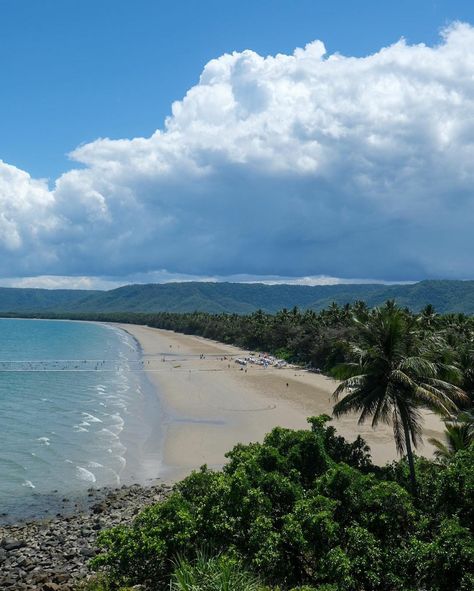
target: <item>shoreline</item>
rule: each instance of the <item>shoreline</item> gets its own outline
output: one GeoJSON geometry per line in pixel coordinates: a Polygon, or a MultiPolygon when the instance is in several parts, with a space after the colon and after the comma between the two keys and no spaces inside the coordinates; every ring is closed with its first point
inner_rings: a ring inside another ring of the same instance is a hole
{"type": "MultiPolygon", "coordinates": [[[[234,362],[235,357],[248,356],[249,352],[234,346],[196,336],[134,324],[110,323],[126,332],[138,342],[143,356],[143,367],[156,390],[162,411],[163,437],[163,462],[155,476],[173,482],[180,479],[204,464],[217,469],[225,463],[225,455],[235,444],[259,441],[275,426],[298,429],[308,428],[307,417],[322,414],[331,415],[334,403],[332,396],[338,382],[320,374],[315,374],[294,366],[281,369],[251,365],[242,368],[234,362]]],[[[398,458],[395,447],[392,426],[380,425],[374,430],[368,422],[359,426],[356,416],[346,416],[331,422],[339,434],[352,441],[360,434],[369,445],[374,463],[381,465],[398,458]]],[[[428,411],[424,411],[424,445],[417,450],[417,454],[431,457],[434,449],[427,441],[428,437],[441,438],[444,426],[439,417],[428,411]]]]}
{"type": "MultiPolygon", "coordinates": [[[[157,396],[156,385],[151,382],[148,372],[138,371],[137,382],[139,399],[135,401],[135,406],[128,414],[123,416],[124,422],[123,430],[120,435],[121,442],[126,448],[124,455],[125,465],[120,475],[120,485],[131,485],[136,484],[146,487],[157,479],[162,470],[163,456],[164,429],[162,421],[162,412],[159,395],[157,396]]],[[[141,343],[132,333],[113,323],[94,321],[96,323],[117,331],[126,333],[138,355],[139,363],[143,362],[144,353],[141,343]]]]}
{"type": "MultiPolygon", "coordinates": [[[[259,441],[276,426],[297,429],[308,429],[307,417],[322,414],[332,415],[332,395],[337,385],[336,380],[293,366],[280,369],[250,365],[244,368],[233,362],[236,357],[246,356],[250,353],[235,346],[197,336],[184,334],[142,325],[93,321],[91,322],[126,334],[140,358],[138,399],[126,417],[121,437],[126,448],[125,463],[118,486],[137,484],[147,488],[158,479],[162,482],[175,483],[205,464],[219,470],[226,462],[225,454],[237,444],[259,441]]],[[[358,425],[356,416],[347,416],[331,422],[340,435],[351,441],[361,434],[370,447],[373,463],[382,465],[397,458],[391,426],[381,425],[374,431],[369,424],[358,425]]],[[[44,494],[44,508],[37,499],[31,504],[33,509],[20,516],[0,514],[2,524],[39,520],[65,510],[61,505],[62,493],[44,494]]],[[[434,448],[426,442],[428,437],[442,438],[444,425],[436,415],[425,411],[424,446],[416,452],[431,458],[434,448]]],[[[65,495],[79,499],[86,493],[69,491],[65,495]]],[[[70,508],[69,515],[83,507],[79,501],[79,506],[70,508]]]]}
{"type": "MultiPolygon", "coordinates": [[[[35,517],[0,526],[0,588],[7,591],[61,588],[65,591],[72,591],[76,582],[87,578],[90,573],[87,563],[98,552],[96,541],[99,532],[110,527],[129,524],[146,505],[160,502],[171,492],[170,484],[182,478],[205,463],[212,468],[220,468],[225,462],[224,454],[239,442],[261,441],[266,433],[278,425],[290,428],[308,428],[307,416],[332,413],[332,394],[338,382],[296,367],[279,369],[248,365],[244,370],[233,359],[249,353],[234,346],[203,338],[137,325],[109,323],[133,336],[142,355],[142,367],[154,390],[149,393],[156,398],[157,405],[150,408],[149,424],[161,424],[161,434],[150,433],[135,457],[127,458],[130,463],[137,462],[136,471],[155,477],[147,482],[90,490],[81,504],[75,498],[63,499],[63,506],[54,517],[35,517]]],[[[357,425],[357,417],[345,417],[332,423],[339,433],[351,441],[360,434],[370,446],[374,463],[382,464],[397,457],[391,427],[383,425],[374,431],[369,425],[357,425]]],[[[426,427],[423,437],[440,436],[443,426],[438,417],[425,412],[426,427]]],[[[140,417],[132,417],[129,436],[141,428],[140,417]]],[[[425,444],[423,455],[429,456],[432,450],[425,444]]],[[[129,466],[127,472],[132,476],[135,466],[129,466]]]]}
{"type": "Polygon", "coordinates": [[[84,582],[92,573],[87,563],[99,552],[97,545],[97,536],[102,530],[121,525],[130,525],[137,514],[147,506],[164,500],[171,490],[167,484],[155,483],[149,486],[131,485],[118,488],[107,487],[100,489],[90,489],[87,496],[88,504],[70,513],[67,509],[52,517],[30,520],[13,524],[0,526],[0,590],[17,591],[21,589],[25,591],[51,590],[73,591],[79,581],[84,582]]]}
{"type": "MultiPolygon", "coordinates": [[[[143,357],[140,344],[133,336],[107,323],[96,321],[74,320],[18,319],[13,322],[29,323],[33,320],[40,323],[68,325],[79,324],[87,338],[100,338],[98,350],[86,340],[85,357],[90,350],[94,351],[93,358],[104,356],[118,362],[122,367],[97,368],[98,359],[90,360],[85,369],[75,361],[68,370],[80,372],[76,389],[68,390],[71,380],[75,383],[74,372],[63,383],[61,374],[54,374],[54,382],[51,387],[48,371],[61,371],[64,367],[50,369],[46,360],[41,380],[32,400],[48,401],[40,406],[53,416],[57,404],[62,412],[61,400],[50,396],[47,390],[52,387],[54,391],[67,391],[66,416],[57,427],[46,421],[46,426],[27,439],[28,446],[24,452],[25,457],[39,456],[39,461],[50,469],[50,477],[44,479],[41,467],[36,465],[18,476],[14,472],[11,480],[5,475],[5,483],[12,484],[0,493],[0,526],[54,517],[58,513],[69,515],[88,507],[87,489],[113,488],[134,484],[149,486],[156,482],[157,462],[156,456],[149,472],[144,469],[141,460],[145,443],[153,432],[155,439],[160,431],[160,410],[155,388],[143,371],[135,372],[143,357]],[[87,404],[76,402],[74,393],[84,394],[87,404]],[[45,447],[39,447],[38,435],[45,435],[45,447]],[[91,436],[75,432],[91,430],[91,436]],[[84,423],[87,428],[82,429],[82,422],[87,419],[90,423],[84,423]],[[108,392],[104,399],[99,390],[108,392]],[[69,470],[64,476],[63,463],[69,470]],[[63,384],[61,388],[56,388],[55,383],[63,384]],[[104,379],[101,371],[107,372],[104,379]],[[72,453],[67,446],[73,446],[72,453]]],[[[29,388],[37,382],[28,381],[29,388]]],[[[157,446],[163,448],[161,439],[157,446]]]]}

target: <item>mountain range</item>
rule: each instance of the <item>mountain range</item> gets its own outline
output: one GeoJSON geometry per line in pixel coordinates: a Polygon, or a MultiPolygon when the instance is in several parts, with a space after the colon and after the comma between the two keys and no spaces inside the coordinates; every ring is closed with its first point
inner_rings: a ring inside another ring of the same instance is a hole
{"type": "Polygon", "coordinates": [[[399,285],[367,284],[349,284],[310,286],[280,284],[276,285],[235,283],[193,282],[129,285],[106,291],[20,288],[0,288],[0,313],[37,313],[140,312],[186,312],[201,311],[213,313],[250,313],[258,309],[271,313],[281,309],[297,306],[302,309],[320,310],[335,302],[340,305],[363,299],[371,308],[393,298],[399,305],[418,311],[426,305],[431,303],[439,313],[456,312],[474,314],[474,281],[427,280],[416,283],[399,285]]]}

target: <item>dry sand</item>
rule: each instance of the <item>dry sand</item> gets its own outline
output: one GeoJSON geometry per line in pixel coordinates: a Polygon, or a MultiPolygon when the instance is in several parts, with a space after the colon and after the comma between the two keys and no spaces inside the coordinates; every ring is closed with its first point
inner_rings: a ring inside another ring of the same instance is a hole
{"type": "MultiPolygon", "coordinates": [[[[331,415],[334,402],[332,398],[337,382],[324,376],[293,368],[280,369],[249,365],[243,370],[234,361],[237,356],[246,356],[249,352],[211,340],[138,325],[117,324],[139,341],[143,351],[144,367],[159,396],[163,413],[164,437],[160,444],[164,447],[162,465],[155,468],[161,470],[160,476],[172,480],[180,478],[204,464],[217,468],[225,462],[224,454],[238,442],[261,441],[266,433],[276,426],[292,428],[308,428],[306,417],[325,413],[331,415]]],[[[370,444],[373,462],[382,464],[397,458],[391,426],[381,425],[374,430],[369,424],[359,425],[355,415],[332,421],[339,433],[351,441],[359,434],[370,444]]],[[[431,456],[433,449],[425,440],[430,437],[442,438],[443,427],[438,417],[426,411],[424,433],[425,445],[416,452],[422,455],[431,456]]]]}

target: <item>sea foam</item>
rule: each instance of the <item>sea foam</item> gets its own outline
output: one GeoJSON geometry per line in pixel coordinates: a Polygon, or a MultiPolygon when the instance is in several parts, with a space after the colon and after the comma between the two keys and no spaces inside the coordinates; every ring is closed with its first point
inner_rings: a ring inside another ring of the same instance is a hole
{"type": "Polygon", "coordinates": [[[76,466],[76,476],[81,480],[94,483],[96,482],[96,476],[90,471],[80,466],[76,466]]]}
{"type": "Polygon", "coordinates": [[[136,406],[139,395],[141,375],[126,370],[129,360],[135,364],[141,352],[130,347],[126,336],[122,332],[109,330],[99,324],[61,321],[0,319],[0,360],[18,360],[32,363],[38,360],[47,360],[52,371],[4,371],[0,383],[0,432],[2,436],[2,447],[0,461],[0,507],[11,516],[25,517],[34,495],[49,495],[54,491],[63,496],[85,491],[91,486],[107,486],[120,484],[117,477],[122,471],[125,461],[128,421],[124,424],[125,407],[129,413],[141,412],[141,406],[136,406]],[[84,364],[81,360],[109,359],[108,371],[82,371],[84,364]]]}

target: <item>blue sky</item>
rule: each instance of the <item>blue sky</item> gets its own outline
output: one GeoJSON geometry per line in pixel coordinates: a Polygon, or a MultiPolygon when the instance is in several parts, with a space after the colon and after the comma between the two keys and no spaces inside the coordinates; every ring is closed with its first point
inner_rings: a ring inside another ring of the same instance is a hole
{"type": "Polygon", "coordinates": [[[0,104],[0,158],[7,166],[0,177],[0,275],[4,284],[89,286],[184,277],[339,277],[398,281],[437,277],[473,278],[474,268],[465,251],[473,246],[465,237],[463,224],[472,202],[469,180],[459,168],[460,157],[469,157],[470,141],[457,128],[472,115],[470,87],[458,88],[458,77],[434,72],[424,59],[437,63],[437,55],[420,56],[415,45],[423,43],[432,48],[445,44],[446,69],[456,70],[456,57],[471,53],[471,34],[453,34],[448,42],[439,33],[455,21],[474,24],[474,5],[468,1],[324,2],[305,0],[213,1],[0,0],[0,54],[2,58],[0,104]],[[368,152],[360,148],[361,138],[397,135],[386,123],[381,103],[370,89],[362,104],[361,91],[392,83],[395,75],[393,108],[403,122],[427,118],[416,135],[368,152]],[[448,141],[450,169],[436,184],[437,195],[428,187],[441,145],[429,144],[442,122],[457,139],[448,141]],[[254,56],[290,56],[316,39],[324,42],[325,52],[313,48],[295,58],[305,64],[312,58],[316,66],[304,66],[305,83],[295,82],[295,68],[283,59],[265,65],[254,56]],[[269,92],[284,93],[289,84],[300,85],[308,101],[306,117],[293,118],[291,88],[285,105],[270,105],[269,92]],[[431,119],[406,91],[400,99],[404,83],[431,98],[442,83],[444,91],[433,101],[431,119]],[[336,53],[355,59],[360,77],[351,81],[350,61],[332,67],[326,58],[336,53]],[[229,83],[241,110],[226,123],[226,88],[229,83]],[[387,64],[380,51],[397,43],[403,37],[409,50],[395,49],[387,64]],[[207,62],[221,58],[218,67],[211,69],[204,89],[199,81],[207,62]],[[359,138],[337,130],[358,126],[365,126],[359,138]],[[355,108],[334,107],[340,92],[355,108]],[[450,92],[461,95],[462,108],[446,99],[450,92]],[[424,159],[407,155],[407,146],[417,146],[424,159]],[[341,66],[355,93],[341,82],[341,66]],[[182,102],[166,126],[174,101],[182,102]],[[221,56],[234,52],[237,57],[229,64],[221,56]],[[362,151],[365,161],[355,162],[353,154],[362,151]],[[155,130],[164,130],[166,137],[156,138],[155,130]],[[119,140],[106,145],[97,138],[119,140]],[[218,121],[211,121],[211,111],[219,114],[218,121]],[[260,141],[261,151],[248,150],[260,141]],[[270,147],[273,132],[280,138],[270,147]],[[218,123],[223,130],[212,137],[218,123]],[[315,135],[308,144],[308,128],[315,135]],[[224,141],[226,128],[232,141],[224,141]],[[210,143],[203,146],[199,133],[210,143]],[[300,146],[299,160],[292,161],[300,146]]]}
{"type": "Polygon", "coordinates": [[[247,0],[228,2],[221,0],[133,0],[0,0],[0,54],[2,58],[2,90],[0,94],[0,158],[37,176],[54,178],[69,168],[67,154],[80,144],[102,137],[119,138],[151,135],[169,114],[172,101],[180,99],[197,81],[204,65],[210,60],[227,52],[251,49],[262,55],[288,53],[316,39],[323,40],[329,53],[337,51],[346,55],[365,56],[404,37],[411,43],[435,43],[441,27],[454,20],[474,21],[474,3],[467,1],[406,0],[390,1],[247,0]]]}

